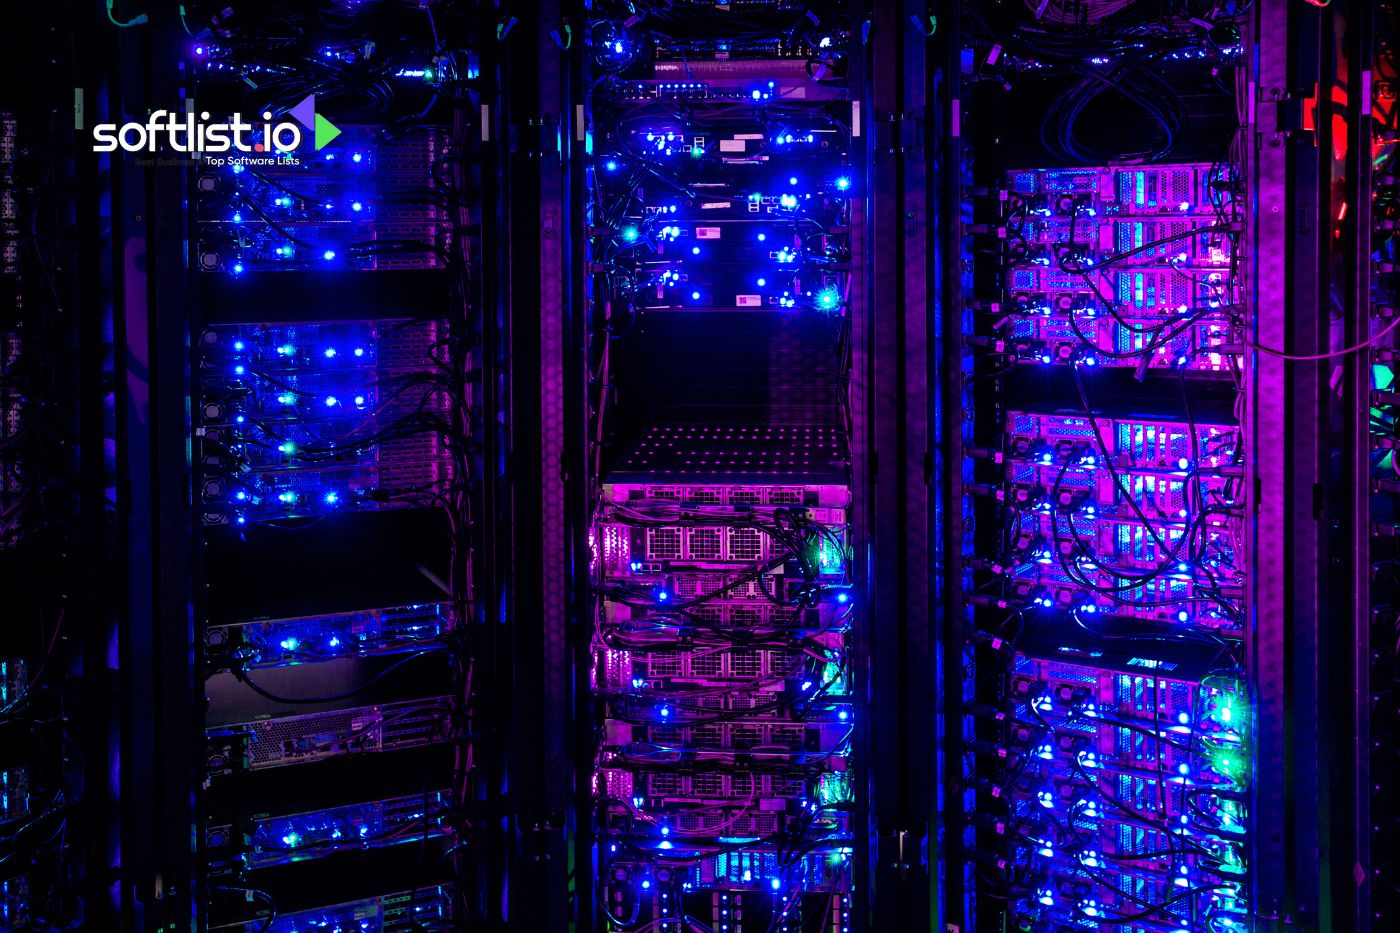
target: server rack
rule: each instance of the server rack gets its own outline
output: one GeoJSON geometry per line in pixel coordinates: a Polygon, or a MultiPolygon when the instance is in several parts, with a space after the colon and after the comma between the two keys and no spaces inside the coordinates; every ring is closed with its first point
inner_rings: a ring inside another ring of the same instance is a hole
{"type": "Polygon", "coordinates": [[[596,425],[601,488],[594,493],[592,661],[589,683],[597,709],[590,797],[596,910],[603,930],[648,922],[663,928],[698,922],[717,929],[826,927],[850,918],[857,826],[852,696],[860,687],[853,646],[864,614],[850,590],[848,439],[853,423],[844,399],[845,344],[853,311],[854,247],[863,223],[851,209],[860,157],[851,151],[860,131],[846,84],[853,26],[840,10],[792,28],[769,11],[739,11],[695,40],[676,29],[696,24],[699,8],[681,8],[634,25],[618,11],[597,10],[591,26],[593,67],[605,77],[593,99],[592,357],[603,376],[596,425]],[[825,83],[809,81],[813,66],[831,73],[825,83]]]}
{"type": "MultiPolygon", "coordinates": [[[[477,769],[475,683],[484,630],[476,555],[495,543],[482,539],[480,490],[499,467],[482,458],[491,417],[481,384],[494,369],[485,348],[480,270],[482,95],[479,25],[469,7],[348,10],[340,17],[268,19],[258,6],[179,10],[185,109],[256,113],[301,128],[302,143],[285,156],[271,157],[282,129],[261,130],[261,154],[203,161],[163,175],[187,181],[187,317],[194,550],[195,688],[204,736],[183,762],[196,768],[193,921],[199,929],[288,930],[352,923],[365,930],[453,929],[482,915],[486,902],[468,840],[486,792],[477,769]]],[[[164,324],[165,339],[180,339],[177,320],[164,324]]]]}
{"type": "Polygon", "coordinates": [[[942,449],[962,481],[955,504],[965,533],[949,542],[949,569],[963,585],[961,615],[968,639],[966,681],[949,676],[943,690],[962,703],[962,734],[950,736],[948,786],[962,793],[948,829],[965,845],[959,885],[949,885],[948,908],[971,929],[1224,929],[1253,922],[1254,739],[1248,664],[1257,631],[1246,592],[1254,583],[1244,481],[1259,454],[1239,412],[1249,373],[1246,222],[1251,207],[1235,82],[1244,17],[1217,6],[1207,21],[1169,10],[1162,19],[1047,3],[1038,11],[966,6],[962,23],[962,163],[947,171],[969,212],[959,227],[969,272],[960,306],[945,309],[962,353],[948,389],[968,402],[968,416],[942,449]],[[1084,117],[1097,103],[1122,121],[1113,135],[1098,133],[1084,117]],[[992,115],[1015,99],[1025,118],[1011,124],[992,115]],[[1103,105],[1105,89],[1141,106],[1103,105]]]}

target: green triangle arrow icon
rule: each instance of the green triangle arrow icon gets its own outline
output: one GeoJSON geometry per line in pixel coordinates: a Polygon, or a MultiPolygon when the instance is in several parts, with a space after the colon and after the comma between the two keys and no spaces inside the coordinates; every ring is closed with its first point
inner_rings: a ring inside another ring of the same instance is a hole
{"type": "Polygon", "coordinates": [[[341,130],[318,113],[315,117],[315,148],[319,150],[326,146],[341,134],[341,130]]]}

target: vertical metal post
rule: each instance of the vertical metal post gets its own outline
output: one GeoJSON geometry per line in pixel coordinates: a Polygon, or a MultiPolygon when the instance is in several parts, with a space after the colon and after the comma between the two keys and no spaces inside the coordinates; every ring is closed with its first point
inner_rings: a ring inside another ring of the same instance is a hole
{"type": "Polygon", "coordinates": [[[905,628],[900,557],[904,508],[899,488],[904,462],[899,445],[902,415],[895,402],[900,394],[903,274],[900,262],[902,234],[893,219],[902,206],[897,149],[902,84],[899,6],[881,3],[873,5],[862,104],[862,139],[866,148],[865,198],[854,218],[861,236],[854,236],[852,263],[865,287],[852,290],[852,476],[856,563],[859,584],[868,706],[860,712],[865,736],[864,773],[869,830],[869,880],[863,887],[869,930],[903,929],[904,895],[910,864],[923,840],[913,838],[904,811],[903,747],[906,718],[900,641],[905,628]]]}
{"type": "MultiPolygon", "coordinates": [[[[1285,375],[1283,362],[1256,352],[1246,369],[1246,448],[1251,482],[1246,485],[1252,598],[1248,600],[1252,646],[1249,675],[1256,691],[1254,789],[1251,812],[1282,814],[1285,808],[1285,746],[1286,694],[1284,626],[1287,598],[1284,575],[1259,572],[1262,568],[1286,566],[1288,553],[1284,517],[1286,506],[1285,457],[1257,455],[1265,443],[1276,444],[1286,431],[1282,401],[1285,375]]],[[[1253,193],[1250,240],[1254,260],[1250,313],[1256,338],[1266,346],[1289,346],[1287,316],[1279,310],[1289,307],[1286,246],[1292,214],[1289,198],[1289,144],[1285,132],[1259,130],[1255,117],[1259,101],[1281,100],[1289,87],[1289,4],[1276,0],[1258,3],[1251,43],[1256,71],[1249,82],[1251,165],[1246,181],[1253,193]],[[1274,313],[1260,315],[1260,308],[1271,308],[1274,313]]],[[[1286,910],[1287,881],[1284,819],[1257,820],[1250,862],[1256,910],[1266,917],[1280,917],[1286,910]]]]}
{"type": "MultiPolygon", "coordinates": [[[[177,167],[140,165],[135,156],[112,160],[115,291],[119,541],[124,542],[125,600],[118,636],[121,729],[116,792],[121,806],[120,864],[122,928],[138,930],[196,930],[194,852],[194,740],[200,733],[194,692],[190,489],[187,443],[188,431],[190,301],[184,251],[186,236],[186,172],[177,167]]],[[[180,98],[178,19],[171,11],[155,13],[143,33],[119,33],[113,111],[124,119],[143,118],[147,107],[173,107],[180,98]]]]}
{"type": "Polygon", "coordinates": [[[926,930],[935,922],[939,901],[933,832],[937,817],[936,662],[933,617],[936,594],[934,579],[931,428],[934,404],[930,389],[928,230],[931,216],[923,125],[929,114],[927,71],[929,13],[923,0],[908,0],[899,4],[874,4],[866,51],[862,130],[866,149],[865,198],[858,211],[853,263],[864,286],[853,291],[852,440],[854,518],[863,606],[862,623],[869,706],[863,713],[867,733],[864,760],[870,828],[869,882],[864,896],[871,929],[926,930]]]}
{"type": "Polygon", "coordinates": [[[561,113],[567,93],[561,50],[551,33],[558,33],[561,11],[558,0],[546,0],[515,11],[520,21],[506,38],[509,96],[505,117],[510,133],[510,171],[506,207],[512,214],[509,312],[511,320],[510,509],[513,531],[508,622],[512,642],[511,739],[507,750],[513,838],[512,864],[506,899],[511,925],[539,931],[564,931],[573,917],[567,891],[566,814],[573,796],[567,754],[571,725],[572,663],[567,644],[573,554],[565,507],[566,402],[566,374],[565,350],[572,322],[564,240],[570,222],[563,164],[561,113]]]}
{"type": "MultiPolygon", "coordinates": [[[[919,130],[930,117],[928,90],[929,11],[925,0],[907,0],[898,25],[901,44],[900,134],[893,142],[900,169],[900,264],[903,276],[899,371],[901,422],[897,483],[903,502],[899,559],[903,575],[901,652],[905,690],[899,702],[906,712],[903,769],[907,776],[903,821],[917,839],[918,849],[908,859],[906,930],[942,929],[940,875],[944,866],[933,857],[938,845],[939,758],[937,741],[938,687],[935,613],[937,586],[934,575],[933,528],[933,453],[931,442],[936,392],[930,376],[933,367],[929,307],[933,285],[928,257],[931,209],[928,137],[919,130]]],[[[875,709],[873,715],[885,716],[889,711],[875,709]]],[[[936,135],[934,145],[941,145],[942,135],[936,135]]]]}
{"type": "Polygon", "coordinates": [[[1255,9],[1250,97],[1251,184],[1254,195],[1250,234],[1254,258],[1251,313],[1258,344],[1275,352],[1255,352],[1246,372],[1249,546],[1252,571],[1250,679],[1255,688],[1252,887],[1262,929],[1332,923],[1334,780],[1347,770],[1338,763],[1331,722],[1338,643],[1330,613],[1339,572],[1334,513],[1345,490],[1338,488],[1333,463],[1336,400],[1330,382],[1338,373],[1339,359],[1282,359],[1279,351],[1299,357],[1317,356],[1341,345],[1341,333],[1333,334],[1334,201],[1344,168],[1335,151],[1345,119],[1332,105],[1333,92],[1348,92],[1335,44],[1341,12],[1267,0],[1255,9]]]}
{"type": "Polygon", "coordinates": [[[595,734],[590,683],[595,596],[592,586],[592,524],[593,492],[599,479],[594,473],[592,428],[599,413],[593,410],[593,363],[589,311],[593,303],[588,200],[592,132],[591,65],[584,49],[586,3],[568,0],[561,4],[561,33],[567,38],[561,118],[565,213],[563,221],[568,312],[565,354],[565,491],[568,535],[572,550],[570,601],[567,618],[572,680],[568,683],[573,725],[569,756],[573,796],[567,817],[570,890],[577,933],[590,933],[598,928],[595,870],[592,783],[595,734]]]}
{"type": "Polygon", "coordinates": [[[938,758],[936,846],[931,846],[931,859],[936,866],[937,930],[971,931],[975,921],[972,878],[967,845],[968,819],[964,699],[968,688],[964,673],[969,664],[964,580],[965,522],[964,473],[965,412],[970,406],[963,377],[967,356],[962,340],[967,328],[964,294],[963,225],[968,202],[963,187],[964,170],[961,133],[961,24],[959,4],[952,4],[938,17],[932,43],[934,58],[929,70],[929,116],[926,121],[927,151],[932,189],[930,322],[933,341],[930,421],[933,427],[934,540],[936,545],[933,566],[938,589],[933,605],[934,661],[932,678],[937,715],[935,736],[938,758]]]}
{"type": "MultiPolygon", "coordinates": [[[[1371,800],[1371,673],[1372,581],[1370,472],[1372,440],[1370,423],[1373,355],[1370,349],[1347,358],[1346,399],[1344,427],[1347,437],[1343,486],[1355,492],[1349,499],[1349,578],[1343,584],[1351,599],[1349,675],[1342,679],[1350,685],[1347,719],[1350,728],[1338,730],[1350,744],[1350,819],[1338,821],[1346,836],[1339,851],[1351,854],[1351,865],[1337,865],[1336,875],[1351,905],[1350,926],[1361,931],[1372,925],[1370,844],[1372,831],[1371,800]]],[[[1369,339],[1373,328],[1384,327],[1384,320],[1373,320],[1372,293],[1373,166],[1371,160],[1372,144],[1373,58],[1376,45],[1375,7],[1360,3],[1353,8],[1348,26],[1347,118],[1349,127],[1346,170],[1348,184],[1342,200],[1350,208],[1340,231],[1352,244],[1348,258],[1344,341],[1347,346],[1360,345],[1369,339]]]]}
{"type": "MultiPolygon", "coordinates": [[[[118,640],[121,577],[112,552],[114,506],[107,493],[115,486],[116,459],[113,452],[114,352],[111,342],[113,319],[110,164],[96,154],[75,159],[69,273],[64,292],[72,330],[71,367],[76,400],[77,466],[80,476],[78,508],[80,523],[72,548],[74,594],[65,611],[74,624],[69,630],[80,647],[78,705],[69,713],[81,742],[71,764],[77,778],[83,815],[73,824],[73,848],[85,851],[78,879],[82,918],[90,928],[120,930],[118,897],[109,869],[120,862],[119,836],[121,812],[111,794],[118,788],[111,772],[119,736],[115,697],[115,657],[111,650],[118,640]]],[[[86,128],[97,122],[110,122],[108,85],[116,52],[100,33],[87,3],[69,2],[55,8],[55,22],[67,40],[68,66],[84,103],[84,127],[59,127],[59,138],[83,147],[86,128]]]]}
{"type": "Polygon", "coordinates": [[[477,801],[483,825],[468,906],[473,917],[489,929],[503,921],[506,910],[508,828],[504,800],[507,784],[505,753],[511,697],[510,633],[506,582],[509,571],[510,526],[508,519],[508,446],[506,434],[510,393],[509,265],[511,254],[509,213],[505,196],[509,180],[503,117],[505,68],[502,42],[494,42],[481,49],[480,109],[475,122],[479,126],[482,160],[480,173],[481,337],[481,500],[483,505],[473,529],[476,624],[480,625],[479,665],[474,692],[478,698],[476,750],[481,776],[477,801]]]}

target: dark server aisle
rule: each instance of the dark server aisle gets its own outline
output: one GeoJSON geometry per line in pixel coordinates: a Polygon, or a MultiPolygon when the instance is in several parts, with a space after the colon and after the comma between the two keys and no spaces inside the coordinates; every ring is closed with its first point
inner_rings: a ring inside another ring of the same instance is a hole
{"type": "Polygon", "coordinates": [[[0,933],[1175,933],[1380,933],[1397,927],[1400,627],[1396,353],[1400,7],[1388,0],[60,0],[11,11],[0,38],[0,811],[0,933]]]}

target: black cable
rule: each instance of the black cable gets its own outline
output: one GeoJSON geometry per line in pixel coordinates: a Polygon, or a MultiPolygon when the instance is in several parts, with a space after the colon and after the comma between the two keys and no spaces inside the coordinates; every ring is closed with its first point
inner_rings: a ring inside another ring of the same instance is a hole
{"type": "Polygon", "coordinates": [[[256,933],[267,933],[277,918],[277,911],[275,901],[270,893],[260,889],[233,885],[214,885],[209,889],[213,891],[234,892],[241,893],[252,900],[259,901],[267,905],[269,913],[256,933]]]}

